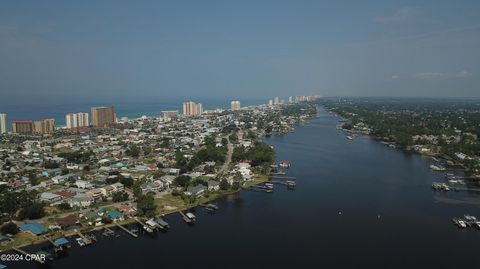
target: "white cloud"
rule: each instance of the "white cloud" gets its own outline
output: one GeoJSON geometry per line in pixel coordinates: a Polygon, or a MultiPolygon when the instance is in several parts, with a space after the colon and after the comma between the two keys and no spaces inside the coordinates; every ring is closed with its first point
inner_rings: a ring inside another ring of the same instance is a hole
{"type": "Polygon", "coordinates": [[[403,7],[396,12],[392,15],[388,16],[380,16],[375,18],[374,21],[378,23],[385,23],[398,22],[403,21],[413,16],[414,12],[413,8],[409,7],[403,7]]]}
{"type": "Polygon", "coordinates": [[[455,78],[465,78],[471,76],[471,75],[472,74],[467,71],[462,71],[458,72],[426,72],[414,74],[416,78],[425,79],[436,79],[455,78]]]}
{"type": "Polygon", "coordinates": [[[400,79],[400,76],[395,74],[396,75],[392,75],[391,78],[393,80],[400,79]]]}

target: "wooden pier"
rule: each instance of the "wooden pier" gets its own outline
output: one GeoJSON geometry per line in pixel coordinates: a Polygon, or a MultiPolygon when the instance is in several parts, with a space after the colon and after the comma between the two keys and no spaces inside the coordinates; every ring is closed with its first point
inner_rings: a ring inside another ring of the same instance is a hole
{"type": "Polygon", "coordinates": [[[116,224],[116,226],[124,231],[128,234],[136,238],[139,236],[126,228],[119,224],[116,224]]]}
{"type": "Polygon", "coordinates": [[[179,213],[182,217],[185,222],[189,224],[193,223],[193,220],[189,218],[181,211],[179,211],[179,213]]]}
{"type": "Polygon", "coordinates": [[[92,244],[92,240],[89,238],[88,238],[85,236],[79,231],[75,229],[76,230],[74,230],[79,237],[83,240],[86,245],[88,245],[92,244]]]}
{"type": "Polygon", "coordinates": [[[294,180],[298,179],[296,177],[284,176],[278,176],[270,175],[269,178],[276,179],[283,179],[290,180],[294,180]]]}
{"type": "Polygon", "coordinates": [[[142,222],[142,221],[137,218],[134,218],[137,223],[143,226],[146,226],[146,224],[142,222]]]}
{"type": "Polygon", "coordinates": [[[273,193],[273,189],[268,188],[266,187],[258,186],[254,185],[244,189],[244,190],[255,191],[270,193],[273,193]]]}
{"type": "Polygon", "coordinates": [[[45,262],[46,261],[37,258],[33,258],[37,255],[35,254],[31,254],[19,248],[12,247],[13,250],[23,255],[32,257],[35,261],[41,264],[44,264],[45,262]]]}
{"type": "Polygon", "coordinates": [[[272,180],[265,183],[270,183],[275,184],[282,185],[286,186],[291,189],[296,187],[296,182],[294,181],[289,180],[283,181],[276,180],[272,180]]]}

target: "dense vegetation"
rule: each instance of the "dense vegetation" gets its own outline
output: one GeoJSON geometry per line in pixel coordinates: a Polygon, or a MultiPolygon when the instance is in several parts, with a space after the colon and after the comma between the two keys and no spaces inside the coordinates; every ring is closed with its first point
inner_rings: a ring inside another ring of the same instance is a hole
{"type": "Polygon", "coordinates": [[[11,219],[16,217],[16,218],[21,220],[26,219],[33,219],[40,218],[45,216],[44,204],[38,201],[37,196],[37,192],[34,191],[28,192],[24,190],[18,192],[14,192],[3,186],[0,190],[0,211],[11,219]]]}
{"type": "MultiPolygon", "coordinates": [[[[356,124],[363,123],[373,128],[371,134],[382,140],[394,142],[406,150],[411,150],[414,144],[428,145],[438,154],[452,157],[453,153],[460,152],[472,157],[480,157],[480,144],[478,140],[480,133],[480,102],[476,100],[468,100],[388,99],[360,99],[329,99],[321,101],[324,106],[348,120],[343,127],[347,129],[353,129],[356,124]],[[413,139],[417,136],[431,136],[435,139],[413,139]]],[[[466,165],[474,167],[475,163],[468,160],[466,165]]]]}
{"type": "Polygon", "coordinates": [[[275,151],[267,144],[263,142],[257,141],[252,148],[246,149],[243,147],[238,147],[234,149],[232,157],[234,161],[246,160],[250,160],[252,166],[269,165],[274,161],[275,155],[275,151]]]}

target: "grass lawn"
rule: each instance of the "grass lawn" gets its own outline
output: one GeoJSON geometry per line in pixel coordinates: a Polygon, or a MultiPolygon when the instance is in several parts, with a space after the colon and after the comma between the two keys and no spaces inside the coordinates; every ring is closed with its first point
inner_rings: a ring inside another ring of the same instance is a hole
{"type": "Polygon", "coordinates": [[[27,232],[19,232],[18,234],[14,236],[13,241],[8,243],[8,244],[0,246],[0,249],[1,251],[9,249],[12,247],[24,245],[28,245],[33,243],[41,239],[40,237],[37,237],[27,232]]]}
{"type": "Polygon", "coordinates": [[[167,194],[163,196],[155,199],[155,202],[157,206],[156,214],[164,214],[175,211],[179,209],[187,207],[186,206],[186,205],[180,196],[174,196],[171,194],[167,194]]]}

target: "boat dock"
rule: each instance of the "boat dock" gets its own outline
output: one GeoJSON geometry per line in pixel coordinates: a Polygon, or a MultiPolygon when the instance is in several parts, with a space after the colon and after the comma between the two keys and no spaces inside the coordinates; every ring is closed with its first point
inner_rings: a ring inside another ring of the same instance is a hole
{"type": "Polygon", "coordinates": [[[92,244],[92,240],[89,238],[85,236],[79,231],[75,229],[74,231],[75,231],[77,235],[81,238],[86,245],[88,245],[92,244]]]}
{"type": "Polygon", "coordinates": [[[211,211],[215,211],[219,209],[220,208],[216,205],[211,203],[207,204],[201,204],[198,206],[204,207],[206,210],[211,211]]]}
{"type": "Polygon", "coordinates": [[[124,231],[128,234],[136,238],[138,237],[138,235],[132,232],[123,226],[119,224],[116,224],[116,226],[124,231]]]}
{"type": "Polygon", "coordinates": [[[276,179],[283,179],[290,180],[294,180],[298,179],[296,177],[286,176],[280,176],[270,175],[269,178],[276,179]]]}
{"type": "Polygon", "coordinates": [[[249,187],[244,189],[244,190],[255,191],[270,193],[273,193],[273,189],[266,187],[254,185],[249,187]]]}
{"type": "Polygon", "coordinates": [[[185,215],[182,211],[179,211],[179,213],[182,217],[185,222],[188,223],[192,223],[192,220],[185,215]]]}
{"type": "Polygon", "coordinates": [[[189,224],[193,223],[193,220],[189,218],[181,211],[179,211],[179,213],[182,217],[185,222],[189,224]]]}
{"type": "Polygon", "coordinates": [[[267,182],[268,183],[277,184],[286,186],[290,188],[294,188],[296,186],[296,182],[294,181],[289,181],[291,180],[284,181],[272,180],[267,182]]]}
{"type": "Polygon", "coordinates": [[[107,227],[104,227],[104,232],[102,234],[107,237],[113,236],[115,233],[114,231],[107,227]]]}
{"type": "Polygon", "coordinates": [[[156,221],[160,226],[163,229],[170,228],[169,224],[164,220],[162,219],[164,218],[158,217],[156,220],[156,221]]]}
{"type": "Polygon", "coordinates": [[[19,248],[17,248],[13,247],[12,249],[17,252],[23,255],[32,257],[32,259],[33,259],[37,262],[41,264],[44,264],[45,262],[45,260],[40,259],[40,257],[39,256],[35,254],[31,254],[19,248]],[[35,257],[37,258],[34,258],[35,257]]]}

